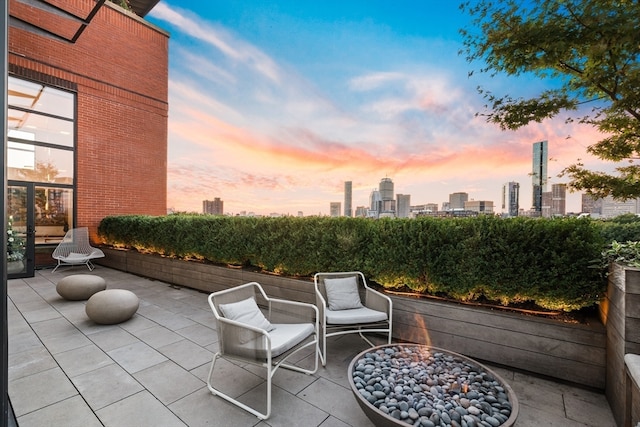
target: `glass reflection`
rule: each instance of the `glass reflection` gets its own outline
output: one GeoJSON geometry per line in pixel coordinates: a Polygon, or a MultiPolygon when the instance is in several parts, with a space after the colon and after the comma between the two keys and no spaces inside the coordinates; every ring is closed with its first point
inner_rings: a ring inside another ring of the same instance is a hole
{"type": "Polygon", "coordinates": [[[37,187],[35,189],[35,222],[36,244],[44,244],[59,243],[67,232],[72,226],[73,211],[72,207],[73,191],[69,189],[50,187],[37,187]]]}
{"type": "Polygon", "coordinates": [[[74,165],[73,158],[73,151],[42,147],[9,141],[7,149],[7,171],[8,179],[14,180],[49,183],[73,184],[74,165]]]}
{"type": "Polygon", "coordinates": [[[9,85],[8,96],[8,105],[13,106],[20,107],[61,117],[72,119],[74,118],[74,94],[50,87],[47,87],[41,84],[28,81],[9,76],[8,81],[9,85]]]}

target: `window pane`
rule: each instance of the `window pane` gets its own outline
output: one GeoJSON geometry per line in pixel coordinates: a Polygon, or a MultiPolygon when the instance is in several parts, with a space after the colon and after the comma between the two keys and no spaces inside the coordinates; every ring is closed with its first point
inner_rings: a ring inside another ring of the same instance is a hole
{"type": "Polygon", "coordinates": [[[73,215],[72,203],[73,197],[73,190],[69,189],[45,187],[35,187],[35,218],[36,244],[48,244],[60,242],[66,231],[73,227],[72,221],[73,215]]]}
{"type": "Polygon", "coordinates": [[[8,109],[8,138],[42,142],[70,147],[74,146],[73,122],[54,118],[31,112],[26,112],[14,109],[8,109]]]}
{"type": "Polygon", "coordinates": [[[51,183],[56,183],[73,184],[74,169],[73,156],[73,151],[67,150],[56,149],[9,141],[7,152],[7,171],[8,179],[23,181],[27,181],[51,183]]]}
{"type": "Polygon", "coordinates": [[[66,118],[74,119],[74,94],[49,87],[36,83],[18,79],[13,77],[9,77],[8,102],[9,106],[17,106],[66,118]]]}

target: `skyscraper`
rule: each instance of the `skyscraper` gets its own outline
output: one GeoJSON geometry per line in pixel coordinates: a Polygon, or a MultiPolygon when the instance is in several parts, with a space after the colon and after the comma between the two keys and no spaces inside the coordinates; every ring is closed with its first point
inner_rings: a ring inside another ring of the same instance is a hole
{"type": "Polygon", "coordinates": [[[396,206],[397,212],[396,216],[399,218],[408,218],[410,210],[410,194],[397,194],[396,199],[396,206]]]}
{"type": "Polygon", "coordinates": [[[220,198],[216,197],[213,201],[207,200],[203,200],[203,213],[215,215],[223,215],[223,202],[220,198]]]}
{"type": "Polygon", "coordinates": [[[394,186],[393,181],[389,178],[384,178],[380,181],[379,188],[380,195],[382,201],[390,200],[394,200],[394,186]]]}
{"type": "Polygon", "coordinates": [[[519,208],[519,183],[515,182],[509,182],[503,185],[502,200],[502,208],[506,213],[509,217],[514,217],[518,216],[519,208]]]}
{"type": "Polygon", "coordinates": [[[352,217],[352,181],[345,181],[344,184],[344,216],[351,217],[352,217]]]}
{"type": "Polygon", "coordinates": [[[548,158],[548,142],[546,141],[534,142],[533,147],[532,183],[533,189],[532,211],[541,212],[542,208],[542,193],[546,191],[548,158]]]}

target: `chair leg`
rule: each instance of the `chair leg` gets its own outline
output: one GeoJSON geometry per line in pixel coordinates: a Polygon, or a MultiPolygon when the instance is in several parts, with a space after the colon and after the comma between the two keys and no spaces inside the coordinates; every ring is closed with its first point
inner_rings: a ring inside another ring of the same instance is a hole
{"type": "Polygon", "coordinates": [[[58,262],[56,266],[52,271],[53,274],[61,265],[60,260],[58,260],[58,262]]]}
{"type": "Polygon", "coordinates": [[[279,367],[285,368],[291,370],[309,375],[315,374],[318,370],[319,350],[318,341],[317,339],[312,342],[306,344],[290,354],[283,360],[279,363],[274,366],[273,373],[279,367]],[[305,369],[295,365],[284,363],[290,357],[294,354],[313,344],[314,346],[314,368],[310,370],[309,369],[305,369]]]}
{"type": "Polygon", "coordinates": [[[376,346],[368,339],[368,338],[364,336],[362,331],[359,331],[358,333],[362,339],[366,342],[372,347],[376,346]]]}
{"type": "Polygon", "coordinates": [[[323,367],[326,366],[327,359],[326,352],[327,348],[326,339],[326,330],[324,325],[322,325],[323,330],[321,330],[321,334],[322,336],[318,343],[318,351],[320,358],[321,363],[323,367]]]}
{"type": "Polygon", "coordinates": [[[261,420],[269,418],[271,411],[271,400],[272,378],[273,373],[271,365],[267,363],[267,410],[265,414],[255,409],[214,388],[211,383],[211,379],[216,361],[218,357],[222,357],[219,351],[214,354],[207,379],[207,387],[213,395],[218,396],[239,407],[251,413],[261,420]]]}

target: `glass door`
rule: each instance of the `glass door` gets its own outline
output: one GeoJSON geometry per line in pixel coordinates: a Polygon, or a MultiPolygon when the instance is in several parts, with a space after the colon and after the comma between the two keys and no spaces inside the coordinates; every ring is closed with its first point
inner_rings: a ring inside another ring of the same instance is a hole
{"type": "Polygon", "coordinates": [[[34,188],[33,184],[8,185],[7,198],[7,274],[8,278],[33,277],[35,264],[34,202],[34,188]]]}

